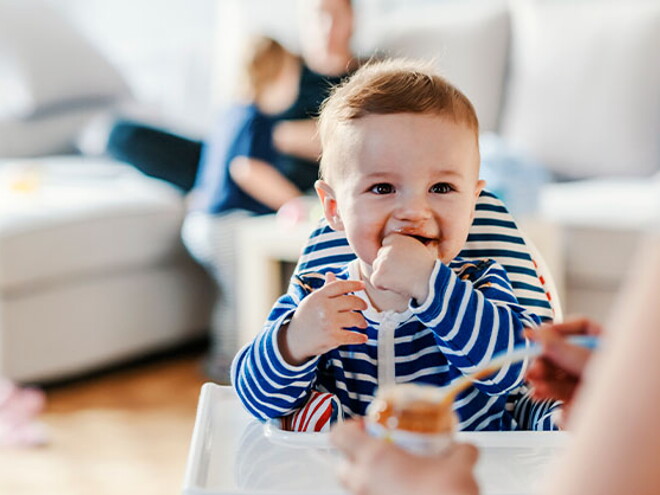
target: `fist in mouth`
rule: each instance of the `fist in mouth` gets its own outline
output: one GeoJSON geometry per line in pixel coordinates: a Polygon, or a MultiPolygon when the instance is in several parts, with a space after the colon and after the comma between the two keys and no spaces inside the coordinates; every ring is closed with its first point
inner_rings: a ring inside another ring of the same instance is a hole
{"type": "Polygon", "coordinates": [[[437,239],[418,233],[395,232],[385,237],[373,263],[370,281],[373,286],[380,290],[389,290],[415,300],[419,303],[423,302],[428,295],[428,285],[430,276],[437,258],[437,239]]]}

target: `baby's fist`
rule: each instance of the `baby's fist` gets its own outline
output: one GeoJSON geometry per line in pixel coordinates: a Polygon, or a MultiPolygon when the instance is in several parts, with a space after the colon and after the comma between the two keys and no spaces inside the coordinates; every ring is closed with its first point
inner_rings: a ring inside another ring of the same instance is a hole
{"type": "Polygon", "coordinates": [[[407,298],[413,298],[420,302],[427,298],[428,292],[428,282],[435,260],[425,245],[412,236],[395,233],[385,237],[382,244],[372,265],[373,270],[369,281],[378,289],[393,291],[407,298]]]}

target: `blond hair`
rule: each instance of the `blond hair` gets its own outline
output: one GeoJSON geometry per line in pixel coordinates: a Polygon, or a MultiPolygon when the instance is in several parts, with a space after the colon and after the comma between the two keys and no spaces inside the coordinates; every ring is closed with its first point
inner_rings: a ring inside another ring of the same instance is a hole
{"type": "Polygon", "coordinates": [[[286,56],[295,56],[289,52],[277,41],[267,36],[255,35],[248,39],[243,51],[243,63],[239,86],[239,95],[249,101],[255,102],[259,100],[265,88],[276,79],[282,69],[286,56]]]}
{"type": "Polygon", "coordinates": [[[442,116],[465,125],[473,131],[478,144],[479,124],[475,109],[467,97],[458,89],[433,70],[430,63],[403,59],[390,59],[366,63],[348,79],[333,89],[330,96],[322,104],[319,120],[319,130],[323,151],[320,172],[321,178],[328,178],[328,166],[325,152],[331,144],[335,133],[339,126],[372,114],[385,114],[412,113],[442,116]]]}

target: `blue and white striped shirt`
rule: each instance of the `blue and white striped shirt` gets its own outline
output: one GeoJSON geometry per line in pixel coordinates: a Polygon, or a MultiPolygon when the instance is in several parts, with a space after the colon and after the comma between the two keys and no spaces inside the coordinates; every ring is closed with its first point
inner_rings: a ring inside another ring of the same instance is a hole
{"type": "MultiPolygon", "coordinates": [[[[363,415],[374,396],[378,387],[392,382],[405,383],[411,382],[445,386],[490,360],[496,354],[523,342],[522,328],[537,326],[541,320],[518,303],[504,268],[491,260],[473,260],[455,259],[449,267],[437,261],[430,279],[430,289],[428,299],[418,306],[413,300],[407,310],[401,313],[375,311],[371,306],[362,312],[368,324],[367,329],[350,329],[367,334],[369,340],[364,344],[339,347],[300,366],[291,366],[282,358],[277,345],[277,335],[280,328],[288,323],[302,299],[324,284],[323,274],[312,272],[298,276],[290,286],[288,293],[277,301],[261,333],[236,356],[232,371],[232,381],[245,407],[258,418],[263,419],[287,415],[304,404],[312,388],[337,395],[342,405],[344,416],[363,415]]],[[[460,419],[459,428],[465,430],[507,430],[516,426],[506,408],[508,394],[522,383],[523,371],[521,363],[504,368],[488,378],[477,382],[458,397],[454,407],[460,419]]],[[[359,279],[356,261],[342,266],[329,268],[341,279],[359,279]]]]}

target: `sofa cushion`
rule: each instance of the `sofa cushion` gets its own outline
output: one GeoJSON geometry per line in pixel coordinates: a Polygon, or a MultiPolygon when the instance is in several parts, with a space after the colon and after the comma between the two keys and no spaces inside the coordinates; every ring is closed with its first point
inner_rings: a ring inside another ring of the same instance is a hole
{"type": "Polygon", "coordinates": [[[102,106],[71,108],[65,111],[26,119],[18,119],[0,120],[0,156],[7,158],[18,158],[70,153],[75,152],[78,147],[78,138],[85,130],[89,128],[89,124],[102,114],[102,106]]]}
{"type": "Polygon", "coordinates": [[[660,168],[660,28],[660,4],[656,1],[557,1],[531,0],[513,2],[513,41],[512,68],[502,125],[503,136],[515,146],[524,150],[559,174],[574,178],[613,174],[620,175],[650,174],[660,168]]]}
{"type": "Polygon", "coordinates": [[[544,217],[565,225],[580,227],[596,227],[606,229],[648,231],[660,224],[660,173],[654,177],[647,179],[621,178],[607,178],[548,184],[542,190],[539,204],[540,212],[544,217]]]}
{"type": "Polygon", "coordinates": [[[78,157],[0,162],[0,291],[4,293],[30,289],[66,278],[83,277],[122,267],[155,265],[180,255],[183,249],[179,240],[180,225],[184,214],[184,205],[180,193],[169,185],[145,177],[129,166],[107,160],[78,157]]]}
{"type": "Polygon", "coordinates": [[[111,108],[130,97],[130,91],[123,78],[107,59],[53,7],[41,0],[0,0],[0,101],[0,157],[17,157],[60,153],[72,151],[75,139],[88,120],[99,111],[111,108]]]}
{"type": "Polygon", "coordinates": [[[401,12],[395,11],[377,23],[373,47],[390,55],[434,60],[438,68],[445,77],[460,88],[471,100],[476,107],[482,130],[495,130],[498,125],[506,68],[510,28],[509,16],[505,3],[498,1],[483,2],[444,2],[439,5],[432,5],[401,12]]]}

